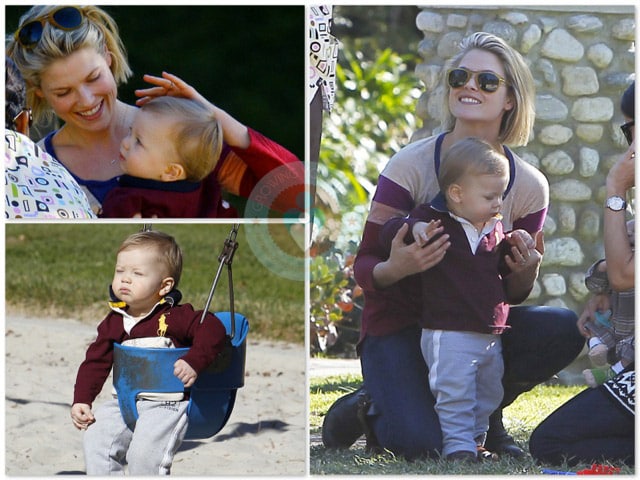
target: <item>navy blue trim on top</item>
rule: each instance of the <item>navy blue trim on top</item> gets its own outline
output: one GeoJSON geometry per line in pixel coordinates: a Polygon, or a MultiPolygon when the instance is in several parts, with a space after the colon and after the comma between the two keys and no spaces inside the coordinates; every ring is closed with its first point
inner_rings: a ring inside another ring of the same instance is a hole
{"type": "MultiPolygon", "coordinates": [[[[510,176],[508,184],[506,189],[503,195],[503,199],[505,198],[514,184],[516,175],[515,160],[512,152],[507,146],[503,146],[505,153],[505,155],[509,162],[510,176]]],[[[436,140],[436,143],[434,153],[434,164],[435,168],[436,176],[438,176],[441,162],[441,156],[442,144],[446,135],[451,132],[447,132],[440,134],[436,140]]]]}
{"type": "Polygon", "coordinates": [[[52,140],[57,131],[53,131],[44,138],[44,143],[45,151],[57,160],[61,164],[64,166],[67,171],[76,181],[80,185],[86,187],[101,205],[109,191],[116,187],[118,183],[118,177],[103,181],[93,180],[86,180],[79,177],[69,170],[57,156],[52,140]]]}

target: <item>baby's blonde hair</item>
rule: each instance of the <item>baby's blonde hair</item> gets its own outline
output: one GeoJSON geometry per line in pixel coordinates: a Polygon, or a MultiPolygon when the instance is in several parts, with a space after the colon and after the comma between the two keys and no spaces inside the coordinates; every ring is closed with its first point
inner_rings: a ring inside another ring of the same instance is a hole
{"type": "Polygon", "coordinates": [[[223,137],[222,129],[213,112],[197,102],[188,99],[165,96],[155,98],[142,106],[142,111],[165,116],[171,119],[176,124],[173,139],[176,152],[185,171],[188,181],[196,182],[202,180],[211,173],[218,161],[222,149],[223,137]]]}
{"type": "Polygon", "coordinates": [[[462,176],[467,175],[477,176],[482,175],[492,175],[508,177],[509,173],[509,161],[504,155],[494,149],[487,141],[474,137],[467,137],[454,143],[447,151],[443,157],[439,170],[438,181],[441,192],[445,193],[452,184],[457,183],[462,176]]]}
{"type": "MultiPolygon", "coordinates": [[[[41,39],[32,47],[23,47],[12,34],[7,37],[6,55],[11,58],[20,70],[27,84],[27,101],[36,121],[52,119],[53,112],[45,99],[35,94],[41,86],[42,73],[55,61],[68,56],[84,48],[92,48],[99,54],[104,56],[111,55],[110,69],[117,85],[125,83],[132,73],[127,61],[126,52],[119,34],[117,25],[110,15],[100,8],[92,5],[76,6],[82,13],[84,19],[78,28],[70,30],[62,30],[45,21],[41,39]]],[[[60,7],[59,5],[35,5],[20,18],[18,30],[27,23],[40,19],[60,7]]]]}
{"type": "Polygon", "coordinates": [[[117,254],[129,248],[155,248],[159,257],[164,263],[168,273],[174,280],[174,288],[177,287],[181,277],[183,260],[182,252],[174,237],[162,232],[156,231],[146,231],[133,234],[126,238],[118,249],[117,254]]]}

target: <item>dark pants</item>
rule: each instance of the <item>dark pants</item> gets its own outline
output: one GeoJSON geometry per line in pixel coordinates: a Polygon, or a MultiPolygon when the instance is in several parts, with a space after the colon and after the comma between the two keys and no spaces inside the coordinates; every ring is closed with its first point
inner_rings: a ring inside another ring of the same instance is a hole
{"type": "Polygon", "coordinates": [[[566,460],[569,465],[580,463],[606,462],[614,465],[618,462],[623,462],[629,465],[634,465],[634,416],[614,403],[613,397],[602,387],[585,390],[558,408],[534,430],[530,438],[529,447],[532,456],[539,461],[556,465],[560,465],[566,460]]]}
{"type": "MultiPolygon", "coordinates": [[[[361,344],[361,362],[365,388],[370,395],[373,402],[371,421],[372,428],[381,446],[407,458],[413,458],[424,455],[433,455],[441,450],[441,434],[439,422],[434,409],[435,400],[428,387],[428,374],[420,348],[421,329],[415,327],[390,335],[381,337],[367,336],[361,344]]],[[[558,308],[521,306],[511,308],[509,318],[510,330],[503,335],[503,354],[505,365],[505,374],[503,380],[505,395],[502,406],[508,405],[520,394],[548,379],[571,363],[582,349],[584,342],[576,327],[577,317],[571,310],[558,308]]]]}

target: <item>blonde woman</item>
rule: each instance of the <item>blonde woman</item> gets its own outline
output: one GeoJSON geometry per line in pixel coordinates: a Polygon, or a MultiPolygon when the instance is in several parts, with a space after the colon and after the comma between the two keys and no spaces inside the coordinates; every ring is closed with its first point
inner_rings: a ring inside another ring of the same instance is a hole
{"type": "MultiPolygon", "coordinates": [[[[106,12],[97,6],[58,6],[36,5],[20,18],[18,28],[8,41],[7,54],[18,66],[28,85],[28,101],[36,121],[55,114],[65,125],[50,134],[43,141],[44,148],[64,165],[92,197],[94,209],[98,209],[109,191],[117,185],[121,171],[118,162],[120,144],[132,124],[136,107],[118,100],[118,86],[127,81],[131,73],[116,23],[106,12]]],[[[243,124],[218,107],[212,106],[222,129],[225,145],[220,156],[219,169],[212,174],[217,188],[247,198],[256,184],[271,171],[283,165],[287,166],[293,177],[304,183],[299,160],[289,151],[243,124]]],[[[153,87],[137,92],[140,96],[181,96],[201,101],[202,97],[190,86],[170,75],[164,74],[160,77],[144,76],[153,87]]],[[[226,216],[237,216],[237,212],[231,211],[226,216]]],[[[285,207],[298,208],[294,203],[285,207]]]]}
{"type": "MultiPolygon", "coordinates": [[[[378,239],[382,226],[392,217],[405,216],[417,205],[430,201],[439,191],[437,178],[441,156],[458,140],[471,136],[485,140],[509,160],[509,181],[502,209],[504,230],[524,229],[537,239],[536,249],[543,254],[542,229],[548,206],[548,182],[540,172],[517,155],[509,147],[526,145],[534,120],[534,83],[528,67],[521,56],[500,38],[489,33],[477,32],[462,41],[460,52],[443,67],[443,84],[446,114],[443,121],[443,133],[409,144],[392,157],[380,176],[355,263],[355,276],[365,293],[359,348],[364,382],[363,388],[337,401],[328,412],[323,427],[323,440],[327,447],[346,447],[366,431],[370,440],[395,453],[410,458],[441,453],[442,442],[438,419],[434,409],[435,401],[426,381],[427,371],[421,352],[419,320],[421,311],[420,283],[415,275],[441,262],[450,245],[448,234],[444,234],[423,248],[403,242],[408,227],[401,228],[392,243],[390,252],[380,248],[378,239]],[[351,420],[357,416],[358,404],[367,406],[365,423],[351,420]]],[[[511,309],[509,315],[510,331],[503,335],[503,355],[505,368],[503,401],[491,418],[485,447],[499,454],[520,457],[525,453],[503,427],[502,409],[520,394],[547,379],[570,363],[578,354],[585,342],[576,329],[576,315],[569,309],[519,306],[511,309]]],[[[542,255],[532,255],[526,244],[520,244],[519,259],[536,275],[542,255]]],[[[430,237],[442,233],[442,226],[429,233],[430,237]]]]}

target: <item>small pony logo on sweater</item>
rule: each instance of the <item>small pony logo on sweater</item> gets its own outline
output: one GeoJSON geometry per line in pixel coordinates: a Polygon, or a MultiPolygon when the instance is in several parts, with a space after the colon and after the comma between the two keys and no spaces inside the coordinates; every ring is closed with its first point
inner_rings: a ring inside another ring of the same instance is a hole
{"type": "Polygon", "coordinates": [[[163,313],[158,319],[158,323],[159,327],[157,333],[158,336],[165,336],[168,326],[166,322],[165,321],[166,317],[163,313]]]}

